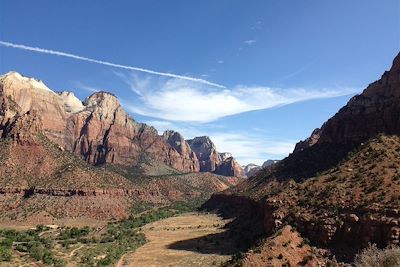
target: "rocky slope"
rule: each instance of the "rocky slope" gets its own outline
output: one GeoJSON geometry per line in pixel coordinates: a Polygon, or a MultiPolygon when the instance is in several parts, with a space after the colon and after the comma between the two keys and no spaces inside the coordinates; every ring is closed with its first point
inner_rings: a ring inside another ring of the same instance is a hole
{"type": "Polygon", "coordinates": [[[400,81],[399,77],[400,69],[400,56],[397,55],[390,70],[385,72],[380,79],[369,85],[361,94],[354,97],[334,116],[325,123],[320,129],[316,129],[309,138],[299,143],[296,147],[295,152],[314,145],[327,143],[340,144],[358,144],[376,136],[377,133],[390,134],[400,134],[400,120],[399,116],[400,106],[400,81]]]}
{"type": "Polygon", "coordinates": [[[89,164],[51,141],[39,131],[40,126],[33,115],[29,112],[19,118],[2,132],[4,137],[0,139],[0,208],[3,212],[0,216],[0,221],[28,221],[33,220],[37,223],[50,223],[59,218],[90,219],[105,220],[126,218],[130,215],[132,207],[146,203],[152,206],[163,205],[177,201],[198,201],[207,199],[211,193],[224,190],[240,182],[239,178],[220,176],[208,173],[191,173],[185,174],[174,172],[167,175],[137,176],[133,180],[107,166],[97,167],[89,164]]]}
{"type": "MultiPolygon", "coordinates": [[[[400,185],[399,181],[400,165],[399,159],[400,143],[400,97],[400,54],[395,58],[391,70],[384,73],[381,79],[368,86],[363,93],[352,98],[349,103],[319,129],[313,132],[312,136],[298,145],[293,154],[240,184],[234,189],[213,196],[206,206],[210,209],[216,208],[222,211],[238,211],[238,223],[248,221],[257,215],[262,217],[257,221],[263,228],[258,233],[264,236],[269,236],[286,225],[292,225],[299,231],[302,237],[310,239],[313,246],[327,248],[338,260],[351,261],[355,253],[370,243],[375,243],[381,247],[391,244],[400,244],[400,201],[400,185]],[[251,214],[243,216],[239,210],[257,210],[251,214]],[[238,209],[238,202],[242,207],[238,209]]],[[[244,262],[259,262],[259,256],[253,254],[245,258],[244,262]]],[[[272,264],[274,259],[265,259],[265,262],[272,264]]]]}
{"type": "Polygon", "coordinates": [[[222,175],[242,177],[245,177],[245,174],[242,168],[238,163],[232,156],[232,154],[226,152],[224,153],[219,153],[217,150],[215,145],[208,136],[203,136],[199,137],[196,137],[187,141],[190,147],[194,152],[199,160],[201,172],[210,172],[222,175]]]}
{"type": "Polygon", "coordinates": [[[147,203],[153,206],[166,204],[177,201],[190,201],[203,200],[209,197],[211,193],[226,189],[239,182],[240,178],[219,176],[209,173],[197,173],[199,165],[195,154],[178,133],[166,132],[163,136],[159,136],[154,128],[134,122],[122,109],[115,96],[104,92],[93,94],[82,103],[71,93],[56,94],[39,81],[23,77],[16,73],[10,73],[0,78],[0,197],[1,221],[29,220],[33,218],[38,223],[46,223],[60,217],[107,220],[124,218],[130,215],[131,208],[139,203],[147,203]],[[144,171],[138,172],[139,166],[144,171]],[[191,172],[186,174],[180,171],[191,172]]]}

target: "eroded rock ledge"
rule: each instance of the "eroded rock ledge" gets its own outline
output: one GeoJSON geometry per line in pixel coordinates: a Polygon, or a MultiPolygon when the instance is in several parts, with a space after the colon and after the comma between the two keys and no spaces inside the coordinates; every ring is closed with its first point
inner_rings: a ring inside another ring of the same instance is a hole
{"type": "Polygon", "coordinates": [[[36,194],[40,195],[59,196],[96,196],[125,197],[146,195],[159,196],[161,193],[157,191],[152,191],[124,189],[66,189],[44,188],[33,187],[31,188],[14,188],[11,187],[7,188],[0,188],[0,194],[6,195],[9,194],[16,194],[22,196],[28,197],[36,194]]]}
{"type": "Polygon", "coordinates": [[[293,226],[305,237],[311,240],[314,244],[335,250],[339,248],[351,248],[344,257],[353,257],[356,252],[361,248],[368,246],[369,243],[374,243],[381,247],[400,243],[400,214],[398,210],[394,209],[376,209],[372,208],[348,209],[339,210],[337,215],[330,214],[326,213],[324,217],[318,217],[310,213],[297,213],[283,212],[279,207],[279,203],[273,203],[266,201],[255,201],[250,198],[243,196],[220,194],[215,194],[210,199],[203,207],[208,210],[218,211],[223,215],[229,217],[236,217],[237,224],[246,224],[251,223],[254,227],[249,229],[251,232],[242,234],[250,236],[269,236],[285,225],[289,224],[293,226]]]}

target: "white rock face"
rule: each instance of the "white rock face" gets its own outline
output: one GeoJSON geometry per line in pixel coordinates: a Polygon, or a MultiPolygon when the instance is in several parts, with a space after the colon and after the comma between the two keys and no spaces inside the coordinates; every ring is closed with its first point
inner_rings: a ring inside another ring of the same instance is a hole
{"type": "Polygon", "coordinates": [[[261,166],[251,163],[243,167],[245,173],[248,178],[254,175],[259,171],[272,165],[278,162],[280,160],[267,160],[261,166]]]}
{"type": "Polygon", "coordinates": [[[59,94],[63,102],[67,112],[78,113],[76,112],[82,111],[85,107],[79,99],[75,96],[73,92],[69,92],[65,91],[59,94]]]}
{"type": "Polygon", "coordinates": [[[228,152],[222,152],[224,153],[219,153],[220,160],[223,161],[227,160],[229,158],[234,156],[230,153],[228,152]]]}
{"type": "Polygon", "coordinates": [[[251,163],[245,166],[244,167],[244,171],[246,176],[249,177],[253,176],[255,173],[262,169],[262,167],[258,165],[251,163]]]}
{"type": "Polygon", "coordinates": [[[13,71],[11,71],[0,77],[0,78],[4,78],[6,77],[12,81],[13,80],[15,80],[15,82],[23,84],[25,86],[40,90],[45,90],[51,92],[55,94],[55,92],[50,89],[40,80],[23,76],[17,72],[13,71]]]}
{"type": "Polygon", "coordinates": [[[251,163],[243,167],[246,173],[247,173],[251,170],[255,168],[261,168],[261,166],[251,163]]]}

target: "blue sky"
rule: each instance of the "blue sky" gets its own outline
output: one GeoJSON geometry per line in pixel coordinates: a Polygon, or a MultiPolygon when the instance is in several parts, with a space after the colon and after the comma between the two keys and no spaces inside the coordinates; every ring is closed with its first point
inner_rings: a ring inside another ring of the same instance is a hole
{"type": "Polygon", "coordinates": [[[124,106],[137,121],[150,123],[159,130],[172,129],[179,130],[187,139],[200,135],[210,135],[220,151],[231,151],[243,165],[254,161],[259,164],[268,159],[279,159],[291,152],[296,142],[305,138],[331,116],[355,94],[359,92],[389,68],[394,57],[400,51],[400,0],[372,1],[365,0],[313,1],[238,1],[234,0],[202,1],[14,1],[4,0],[0,17],[0,40],[11,44],[0,46],[0,73],[16,70],[24,75],[41,79],[53,90],[70,90],[82,99],[97,90],[107,90],[116,94],[124,106]],[[53,54],[39,49],[52,50],[97,60],[97,63],[53,54]],[[162,75],[128,69],[134,67],[160,72],[162,75]],[[173,73],[184,78],[166,76],[161,73],[173,73]],[[123,65],[129,68],[106,65],[101,62],[123,65]],[[223,88],[211,85],[205,81],[223,86],[223,88]],[[28,46],[21,49],[12,44],[28,46]],[[205,80],[199,82],[191,78],[205,80]]]}

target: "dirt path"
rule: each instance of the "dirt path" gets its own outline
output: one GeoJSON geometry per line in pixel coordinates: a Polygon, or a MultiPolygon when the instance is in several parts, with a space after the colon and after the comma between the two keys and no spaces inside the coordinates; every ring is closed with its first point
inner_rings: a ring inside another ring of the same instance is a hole
{"type": "Polygon", "coordinates": [[[82,245],[74,249],[70,252],[69,257],[75,256],[74,255],[74,253],[78,250],[84,247],[84,245],[82,245]]]}
{"type": "Polygon", "coordinates": [[[125,254],[120,260],[117,265],[119,267],[138,267],[145,266],[150,267],[163,266],[172,266],[176,267],[183,266],[219,266],[221,262],[228,260],[233,252],[230,248],[230,242],[223,234],[225,230],[221,228],[228,222],[213,214],[200,214],[192,213],[166,219],[145,226],[143,230],[149,242],[132,253],[125,254]]]}

